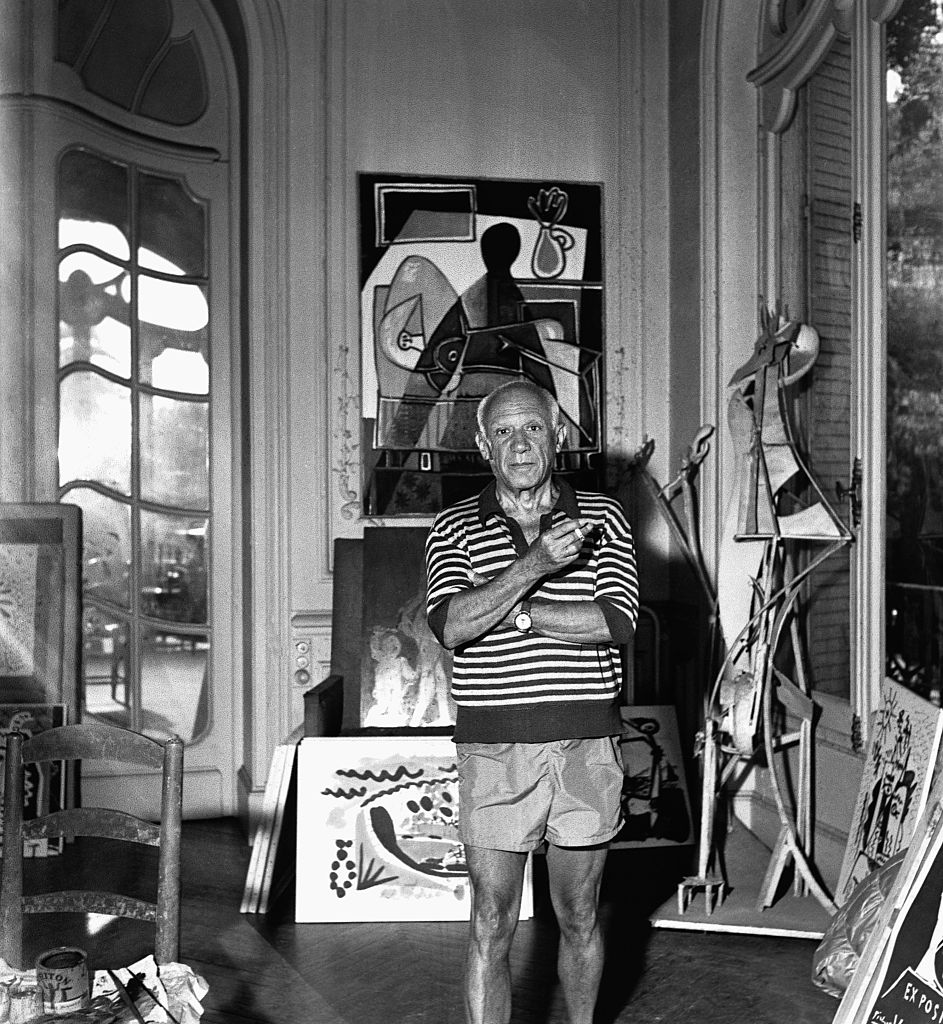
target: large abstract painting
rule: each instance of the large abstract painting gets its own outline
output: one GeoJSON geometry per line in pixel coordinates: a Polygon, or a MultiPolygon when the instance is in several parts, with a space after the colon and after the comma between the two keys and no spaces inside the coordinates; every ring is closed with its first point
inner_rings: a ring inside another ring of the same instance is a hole
{"type": "MultiPolygon", "coordinates": [[[[463,920],[469,915],[469,877],[458,832],[459,815],[455,745],[444,736],[304,738],[298,751],[298,796],[296,922],[434,920],[463,920]]],[[[532,884],[528,870],[521,917],[532,915],[532,884]]]]}
{"type": "Polygon", "coordinates": [[[561,469],[584,472],[601,449],[601,370],[603,346],[602,185],[586,183],[437,178],[360,175],[361,260],[362,398],[365,512],[370,515],[429,514],[480,487],[487,470],[478,460],[474,439],[476,404],[499,383],[516,378],[531,379],[556,395],[567,430],[561,469]]]}
{"type": "MultiPolygon", "coordinates": [[[[27,704],[0,704],[0,851],[3,843],[3,801],[6,752],[6,738],[12,732],[19,732],[28,738],[48,729],[66,724],[67,712],[64,705],[27,704]]],[[[67,766],[63,761],[27,765],[24,778],[24,819],[29,820],[63,808],[67,803],[66,774],[67,766]]],[[[24,855],[39,857],[62,851],[62,840],[37,839],[25,841],[24,855]]]]}
{"type": "Polygon", "coordinates": [[[940,709],[890,679],[882,684],[882,702],[872,715],[870,739],[863,776],[851,823],[848,841],[835,895],[836,904],[842,905],[863,878],[909,844],[915,825],[923,813],[939,749],[943,714],[940,709]]]}
{"type": "Polygon", "coordinates": [[[647,706],[635,705],[621,708],[623,727],[620,745],[625,775],[622,796],[623,826],[613,842],[616,847],[684,845],[694,842],[691,811],[675,708],[667,705],[647,706]]]}

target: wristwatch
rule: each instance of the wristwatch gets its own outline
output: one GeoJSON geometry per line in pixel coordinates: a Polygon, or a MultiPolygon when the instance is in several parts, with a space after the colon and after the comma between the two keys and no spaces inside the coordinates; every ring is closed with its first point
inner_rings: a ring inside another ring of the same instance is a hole
{"type": "Polygon", "coordinates": [[[532,627],[532,620],[530,612],[531,602],[528,598],[522,602],[520,610],[514,618],[514,624],[517,630],[522,633],[526,633],[530,631],[532,627]]]}

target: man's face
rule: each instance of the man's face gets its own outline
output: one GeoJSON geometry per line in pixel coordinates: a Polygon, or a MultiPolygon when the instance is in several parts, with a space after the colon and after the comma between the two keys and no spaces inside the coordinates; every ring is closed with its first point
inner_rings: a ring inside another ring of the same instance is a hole
{"type": "Polygon", "coordinates": [[[553,466],[554,456],[562,441],[563,425],[555,428],[545,405],[539,396],[526,389],[509,389],[494,400],[488,410],[484,435],[478,435],[477,441],[482,457],[489,461],[498,484],[515,493],[539,486],[549,479],[553,466]]]}

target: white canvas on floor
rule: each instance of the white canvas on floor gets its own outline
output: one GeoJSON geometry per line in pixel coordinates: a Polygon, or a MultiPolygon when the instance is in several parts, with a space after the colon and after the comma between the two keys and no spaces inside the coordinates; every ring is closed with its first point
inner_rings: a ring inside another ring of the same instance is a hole
{"type": "MultiPolygon", "coordinates": [[[[458,837],[458,782],[455,746],[450,737],[396,736],[312,737],[302,740],[298,753],[296,922],[415,921],[465,920],[469,915],[470,901],[469,880],[463,847],[458,837]]],[[[532,917],[533,901],[529,859],[520,918],[532,917]]]]}

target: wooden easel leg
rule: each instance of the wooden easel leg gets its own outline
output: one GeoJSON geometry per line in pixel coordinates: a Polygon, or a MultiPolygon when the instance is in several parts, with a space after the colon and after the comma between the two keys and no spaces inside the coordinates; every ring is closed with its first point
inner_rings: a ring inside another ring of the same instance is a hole
{"type": "Polygon", "coordinates": [[[768,864],[759,892],[756,906],[758,911],[763,911],[772,905],[784,870],[792,854],[788,831],[785,827],[781,827],[768,864]]]}

